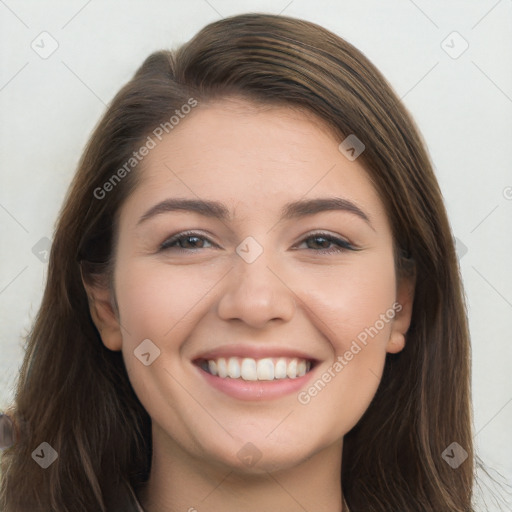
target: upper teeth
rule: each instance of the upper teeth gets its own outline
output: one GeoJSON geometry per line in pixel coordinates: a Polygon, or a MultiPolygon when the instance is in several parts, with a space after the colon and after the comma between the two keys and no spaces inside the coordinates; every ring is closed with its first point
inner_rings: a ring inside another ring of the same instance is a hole
{"type": "Polygon", "coordinates": [[[203,368],[208,370],[211,374],[223,378],[240,378],[251,381],[262,380],[269,380],[300,377],[305,375],[311,369],[311,362],[303,359],[293,358],[266,358],[260,359],[231,357],[228,359],[224,358],[212,359],[208,360],[203,364],[203,368]]]}

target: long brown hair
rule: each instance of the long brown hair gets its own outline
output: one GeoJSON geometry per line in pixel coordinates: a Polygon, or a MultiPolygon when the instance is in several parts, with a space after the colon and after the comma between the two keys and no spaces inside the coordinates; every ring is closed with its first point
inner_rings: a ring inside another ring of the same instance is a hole
{"type": "Polygon", "coordinates": [[[200,103],[235,94],[262,104],[287,105],[309,111],[325,121],[341,141],[352,133],[366,145],[360,158],[386,206],[397,250],[396,262],[399,272],[414,264],[416,281],[412,320],[403,352],[388,355],[380,387],[365,414],[344,440],[341,486],[351,512],[430,511],[471,511],[474,462],[470,386],[470,347],[466,312],[454,244],[440,190],[419,131],[385,78],[361,52],[338,36],[313,23],[284,16],[245,14],[213,22],[176,51],[159,51],[149,56],[131,79],[115,97],[88,142],[57,222],[50,256],[47,282],[40,310],[30,334],[11,413],[19,429],[18,442],[2,454],[0,506],[4,512],[55,510],[61,512],[104,511],[104,497],[117,476],[127,478],[134,486],[148,479],[151,457],[151,420],[133,391],[120,352],[111,352],[104,346],[90,316],[88,300],[81,278],[109,280],[118,209],[137,182],[137,168],[114,182],[112,178],[154,130],[193,98],[200,103]],[[47,442],[58,452],[58,461],[43,471],[30,456],[42,442],[47,442]],[[468,458],[454,470],[441,455],[455,441],[468,453],[468,458]]]}

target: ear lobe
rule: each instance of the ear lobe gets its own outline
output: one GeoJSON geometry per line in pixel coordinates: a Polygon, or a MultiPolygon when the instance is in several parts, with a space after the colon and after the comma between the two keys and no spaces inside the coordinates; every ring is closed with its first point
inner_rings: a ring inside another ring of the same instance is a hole
{"type": "Polygon", "coordinates": [[[111,291],[106,287],[99,284],[91,284],[87,282],[82,273],[82,281],[88,297],[90,313],[94,323],[100,334],[104,345],[109,349],[113,351],[119,351],[122,347],[122,335],[119,322],[116,314],[112,305],[111,291]]]}
{"type": "Polygon", "coordinates": [[[391,333],[386,348],[386,352],[393,353],[397,353],[404,349],[406,338],[406,334],[410,326],[412,315],[415,286],[415,276],[409,276],[401,279],[397,288],[397,300],[394,306],[395,314],[393,321],[391,333]]]}

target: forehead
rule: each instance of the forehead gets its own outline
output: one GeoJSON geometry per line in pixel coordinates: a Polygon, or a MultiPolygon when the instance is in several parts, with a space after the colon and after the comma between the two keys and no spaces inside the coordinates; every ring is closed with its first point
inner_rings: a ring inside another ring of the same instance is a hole
{"type": "Polygon", "coordinates": [[[237,99],[225,99],[208,104],[201,104],[177,124],[171,132],[162,137],[137,168],[141,176],[139,185],[122,210],[122,216],[129,210],[134,216],[143,214],[143,208],[172,197],[215,200],[225,203],[237,219],[268,216],[281,210],[282,205],[295,200],[331,196],[347,198],[364,208],[372,218],[385,216],[384,207],[363,166],[357,159],[350,162],[338,148],[340,141],[322,120],[311,114],[285,106],[264,106],[237,99]]]}

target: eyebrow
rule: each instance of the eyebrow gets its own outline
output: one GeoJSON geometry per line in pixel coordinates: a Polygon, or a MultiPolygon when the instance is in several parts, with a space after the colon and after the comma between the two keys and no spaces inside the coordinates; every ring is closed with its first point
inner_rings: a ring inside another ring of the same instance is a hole
{"type": "MultiPolygon", "coordinates": [[[[361,218],[373,229],[374,229],[367,214],[355,204],[349,200],[337,197],[327,197],[296,201],[285,204],[281,212],[281,220],[289,220],[301,218],[323,212],[330,211],[342,211],[351,213],[361,218]]],[[[228,209],[223,203],[216,201],[195,199],[177,198],[170,198],[159,203],[150,208],[139,220],[137,225],[157,215],[169,212],[180,211],[194,212],[205,217],[218,219],[224,221],[230,221],[232,217],[228,209]]]]}

